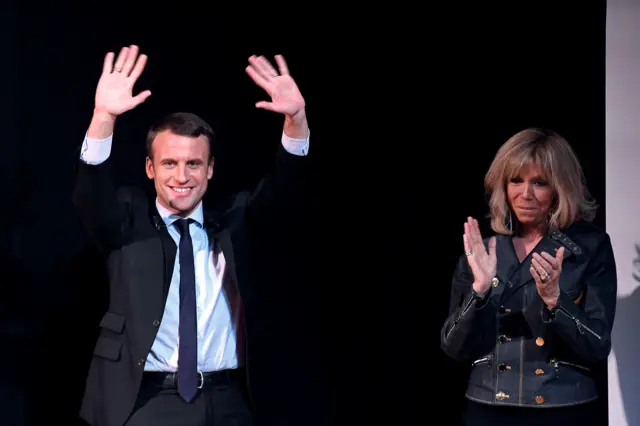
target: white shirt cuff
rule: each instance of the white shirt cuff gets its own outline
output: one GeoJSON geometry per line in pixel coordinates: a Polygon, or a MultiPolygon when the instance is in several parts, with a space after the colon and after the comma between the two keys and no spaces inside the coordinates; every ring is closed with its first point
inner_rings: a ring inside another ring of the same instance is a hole
{"type": "Polygon", "coordinates": [[[92,165],[97,165],[102,163],[108,159],[110,155],[113,135],[111,135],[104,139],[92,139],[85,136],[81,151],[81,159],[86,163],[92,165]]]}
{"type": "Polygon", "coordinates": [[[294,155],[303,156],[307,156],[309,149],[309,144],[310,130],[308,136],[304,139],[300,139],[292,138],[286,135],[283,130],[282,139],[282,143],[285,149],[290,153],[294,155]]]}
{"type": "MultiPolygon", "coordinates": [[[[81,158],[86,164],[97,165],[102,163],[108,159],[111,151],[113,134],[104,139],[92,139],[85,136],[81,151],[81,158]]],[[[283,132],[282,137],[282,143],[285,149],[293,155],[304,156],[308,155],[309,145],[309,137],[302,139],[291,138],[283,132]]]]}

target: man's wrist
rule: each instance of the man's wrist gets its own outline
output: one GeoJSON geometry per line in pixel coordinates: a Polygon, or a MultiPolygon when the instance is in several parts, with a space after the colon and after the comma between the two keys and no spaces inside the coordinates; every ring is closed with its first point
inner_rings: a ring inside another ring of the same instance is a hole
{"type": "Polygon", "coordinates": [[[284,128],[284,133],[289,137],[295,139],[306,139],[308,136],[308,126],[305,109],[303,108],[292,115],[287,115],[285,119],[284,128]]]}
{"type": "Polygon", "coordinates": [[[106,112],[95,109],[89,128],[87,132],[87,137],[91,139],[104,139],[112,135],[115,127],[116,116],[106,112]]]}

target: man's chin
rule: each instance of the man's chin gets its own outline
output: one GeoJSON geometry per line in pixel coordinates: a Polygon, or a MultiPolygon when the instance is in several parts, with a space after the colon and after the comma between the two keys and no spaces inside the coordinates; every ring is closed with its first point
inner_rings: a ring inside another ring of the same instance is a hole
{"type": "Polygon", "coordinates": [[[198,204],[195,200],[189,199],[175,199],[170,202],[171,207],[180,214],[189,213],[195,209],[198,204]]]}

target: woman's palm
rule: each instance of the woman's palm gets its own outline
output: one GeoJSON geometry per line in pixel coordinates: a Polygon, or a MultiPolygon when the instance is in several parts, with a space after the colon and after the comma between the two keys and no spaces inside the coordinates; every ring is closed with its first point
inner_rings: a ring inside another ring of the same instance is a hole
{"type": "MultiPolygon", "coordinates": [[[[486,251],[484,245],[473,250],[476,252],[481,252],[468,257],[470,257],[470,265],[476,281],[484,283],[489,283],[494,276],[495,278],[497,264],[495,251],[489,248],[489,252],[486,251]]],[[[495,236],[491,239],[494,240],[495,236]]]]}
{"type": "Polygon", "coordinates": [[[481,235],[477,221],[470,217],[464,226],[465,232],[463,236],[465,251],[467,255],[468,262],[474,276],[474,281],[480,286],[482,291],[486,290],[495,276],[497,267],[497,261],[495,248],[496,246],[496,238],[492,237],[489,241],[488,250],[485,246],[481,235]]]}

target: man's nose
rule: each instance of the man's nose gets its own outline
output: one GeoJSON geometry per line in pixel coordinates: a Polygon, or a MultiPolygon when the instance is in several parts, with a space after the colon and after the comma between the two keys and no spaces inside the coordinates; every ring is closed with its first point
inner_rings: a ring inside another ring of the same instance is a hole
{"type": "Polygon", "coordinates": [[[185,183],[188,179],[188,171],[186,166],[180,165],[176,168],[176,174],[175,178],[178,182],[183,183],[185,183]]]}

